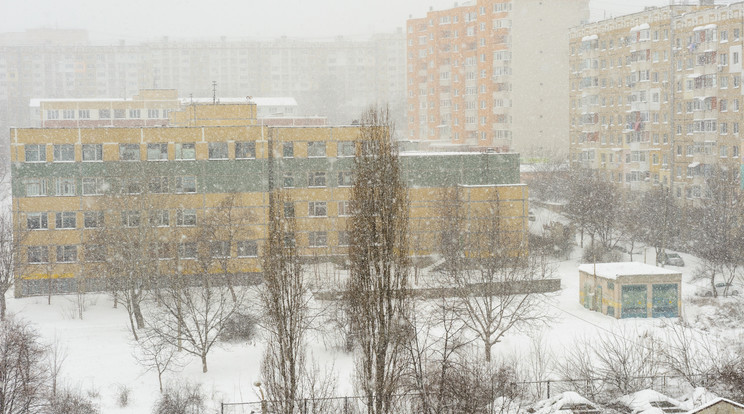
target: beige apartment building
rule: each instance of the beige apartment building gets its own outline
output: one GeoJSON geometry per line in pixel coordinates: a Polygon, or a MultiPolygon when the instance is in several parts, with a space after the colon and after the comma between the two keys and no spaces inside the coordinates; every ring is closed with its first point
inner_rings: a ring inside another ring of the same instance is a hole
{"type": "Polygon", "coordinates": [[[409,139],[420,142],[427,147],[507,150],[511,148],[521,153],[565,151],[568,143],[568,81],[564,75],[568,69],[568,29],[585,21],[589,18],[588,0],[556,0],[550,1],[528,0],[477,0],[463,3],[447,10],[430,10],[425,17],[408,19],[407,26],[407,113],[409,139]]]}
{"type": "Polygon", "coordinates": [[[666,6],[573,28],[570,34],[570,155],[572,164],[595,170],[630,190],[644,190],[660,185],[670,187],[677,198],[693,201],[705,195],[704,180],[716,165],[738,175],[740,170],[742,82],[742,42],[744,2],[724,6],[707,4],[666,6]]]}

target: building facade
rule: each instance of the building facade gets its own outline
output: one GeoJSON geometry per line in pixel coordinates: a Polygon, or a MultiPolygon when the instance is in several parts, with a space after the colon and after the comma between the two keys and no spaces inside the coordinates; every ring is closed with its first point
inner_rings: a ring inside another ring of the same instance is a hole
{"type": "MultiPolygon", "coordinates": [[[[345,255],[348,244],[346,221],[350,214],[349,203],[359,126],[309,127],[274,127],[257,124],[256,104],[194,104],[170,113],[168,127],[12,128],[10,146],[14,219],[23,243],[22,266],[16,286],[16,295],[37,294],[47,290],[73,291],[80,281],[100,276],[86,271],[112,252],[95,237],[101,228],[116,226],[132,232],[150,232],[149,252],[157,255],[160,272],[173,271],[176,264],[195,260],[194,237],[200,237],[199,229],[229,201],[237,224],[221,226],[237,230],[228,238],[220,233],[212,239],[214,256],[228,260],[231,274],[258,275],[261,271],[261,255],[267,230],[269,190],[281,189],[287,200],[283,211],[295,217],[297,251],[304,257],[339,257],[345,255]]],[[[436,251],[443,189],[459,186],[462,203],[476,217],[483,217],[496,206],[503,229],[526,250],[527,208],[527,188],[519,183],[518,154],[432,154],[413,153],[400,155],[410,199],[411,256],[427,256],[436,251]]]]}
{"type": "Polygon", "coordinates": [[[589,16],[588,1],[476,0],[441,11],[430,10],[423,18],[409,19],[407,23],[407,111],[409,139],[420,141],[428,146],[508,149],[513,148],[521,153],[563,151],[567,146],[568,111],[568,83],[564,75],[568,67],[568,29],[587,20],[589,16]]]}
{"type": "Polygon", "coordinates": [[[700,5],[691,6],[677,5],[648,9],[642,12],[577,27],[571,30],[570,62],[570,157],[573,164],[594,170],[626,188],[644,190],[661,185],[671,189],[677,198],[694,201],[705,196],[705,179],[714,168],[720,167],[738,176],[740,168],[742,110],[742,17],[744,2],[724,6],[700,5]]]}

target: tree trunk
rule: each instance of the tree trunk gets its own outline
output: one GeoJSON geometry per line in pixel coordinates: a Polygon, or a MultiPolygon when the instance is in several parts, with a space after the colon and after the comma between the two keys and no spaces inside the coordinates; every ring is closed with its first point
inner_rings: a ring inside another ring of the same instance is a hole
{"type": "Polygon", "coordinates": [[[206,355],[204,352],[201,356],[202,365],[203,371],[203,373],[206,373],[207,371],[207,364],[206,355]]]}
{"type": "Polygon", "coordinates": [[[129,311],[127,311],[130,323],[131,330],[132,330],[135,341],[138,341],[138,336],[136,332],[136,329],[132,315],[132,312],[128,310],[129,311]]]}
{"type": "Polygon", "coordinates": [[[4,321],[5,320],[6,312],[7,307],[6,302],[5,294],[1,294],[0,297],[0,321],[4,321]]]}
{"type": "Polygon", "coordinates": [[[491,350],[492,344],[486,341],[484,341],[485,360],[490,363],[491,361],[491,350]]]}
{"type": "Polygon", "coordinates": [[[145,324],[144,319],[139,302],[140,301],[132,301],[132,312],[135,318],[137,325],[137,329],[143,329],[145,324]]]}

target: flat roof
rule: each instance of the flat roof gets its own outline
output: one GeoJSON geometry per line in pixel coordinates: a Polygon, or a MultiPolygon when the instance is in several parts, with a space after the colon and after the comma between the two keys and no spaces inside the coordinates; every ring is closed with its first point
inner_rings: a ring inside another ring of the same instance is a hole
{"type": "Polygon", "coordinates": [[[612,263],[582,264],[579,267],[579,271],[592,275],[594,274],[596,265],[596,275],[603,278],[610,279],[616,279],[621,276],[639,276],[662,275],[681,275],[681,272],[667,269],[655,266],[637,262],[616,262],[612,263]]]}

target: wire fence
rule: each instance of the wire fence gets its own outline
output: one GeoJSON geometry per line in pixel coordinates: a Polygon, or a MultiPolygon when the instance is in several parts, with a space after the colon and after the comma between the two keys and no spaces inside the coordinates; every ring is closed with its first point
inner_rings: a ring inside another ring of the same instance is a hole
{"type": "MultiPolygon", "coordinates": [[[[700,385],[711,384],[711,378],[701,375],[692,378],[672,375],[630,377],[522,381],[511,384],[519,388],[522,401],[511,403],[511,406],[524,404],[524,401],[535,402],[553,397],[565,391],[575,391],[591,401],[600,402],[607,402],[611,399],[623,395],[623,391],[650,389],[671,397],[678,397],[692,390],[691,380],[700,385]]],[[[300,414],[334,413],[345,414],[361,414],[367,412],[367,398],[363,396],[347,396],[343,397],[309,398],[295,401],[293,412],[300,414]]],[[[220,408],[222,414],[272,414],[284,412],[287,404],[281,401],[264,400],[248,402],[223,402],[220,408]]],[[[424,412],[421,407],[425,394],[417,393],[402,393],[393,396],[392,404],[394,408],[393,412],[403,414],[424,412]]],[[[497,406],[494,402],[502,396],[498,389],[492,388],[490,399],[491,403],[484,405],[478,413],[493,414],[502,412],[504,400],[497,406]]],[[[445,406],[443,413],[459,413],[454,408],[449,412],[445,406]]]]}

